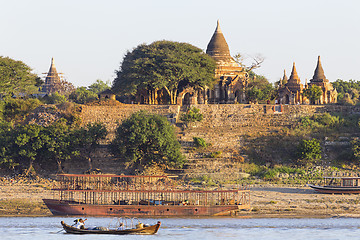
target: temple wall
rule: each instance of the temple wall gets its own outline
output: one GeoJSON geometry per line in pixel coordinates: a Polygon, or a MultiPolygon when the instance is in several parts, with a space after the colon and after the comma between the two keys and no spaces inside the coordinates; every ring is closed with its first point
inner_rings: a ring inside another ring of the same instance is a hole
{"type": "MultiPolygon", "coordinates": [[[[301,117],[328,112],[331,113],[360,114],[360,107],[354,106],[322,105],[281,105],[275,105],[253,104],[201,104],[192,106],[199,108],[204,117],[203,121],[190,124],[187,128],[176,127],[177,136],[182,146],[189,163],[183,175],[188,178],[200,177],[204,175],[209,176],[213,179],[237,179],[242,171],[238,160],[247,157],[242,153],[242,149],[246,148],[248,139],[270,135],[274,133],[282,131],[287,128],[291,128],[301,117]],[[207,143],[211,143],[211,147],[207,149],[204,156],[199,156],[199,151],[191,151],[193,144],[193,137],[203,137],[207,143]],[[204,158],[208,152],[221,151],[222,153],[220,158],[204,158]]],[[[99,121],[104,123],[110,132],[107,140],[103,143],[102,147],[93,158],[93,167],[102,169],[104,172],[115,173],[125,173],[125,167],[117,162],[106,150],[106,144],[113,139],[115,129],[119,123],[130,116],[131,114],[140,110],[145,110],[149,112],[163,115],[174,121],[187,108],[174,105],[150,105],[124,104],[117,106],[82,106],[81,115],[84,124],[99,121]]],[[[85,169],[75,169],[72,165],[71,172],[80,172],[85,169]]]]}
{"type": "MultiPolygon", "coordinates": [[[[200,104],[191,106],[199,108],[204,117],[203,121],[199,123],[195,123],[196,127],[216,128],[220,127],[229,129],[243,127],[277,127],[288,126],[294,123],[301,117],[328,112],[333,113],[360,114],[360,107],[356,106],[324,105],[281,105],[281,110],[279,105],[253,104],[200,104]],[[274,109],[275,105],[278,109],[274,109]]],[[[162,115],[171,118],[172,116],[177,117],[181,114],[180,107],[176,105],[150,105],[128,104],[123,104],[118,106],[89,106],[83,105],[81,111],[81,116],[84,125],[90,122],[103,122],[110,131],[113,131],[120,122],[127,118],[133,113],[142,110],[162,115]]]]}

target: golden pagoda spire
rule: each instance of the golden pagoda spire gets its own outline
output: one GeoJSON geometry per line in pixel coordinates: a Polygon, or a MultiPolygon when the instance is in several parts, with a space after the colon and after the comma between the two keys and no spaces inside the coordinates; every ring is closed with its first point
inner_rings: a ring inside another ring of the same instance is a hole
{"type": "Polygon", "coordinates": [[[293,62],[293,66],[291,74],[289,79],[288,82],[294,82],[299,83],[300,81],[300,79],[297,73],[295,65],[295,62],[293,62]]]}

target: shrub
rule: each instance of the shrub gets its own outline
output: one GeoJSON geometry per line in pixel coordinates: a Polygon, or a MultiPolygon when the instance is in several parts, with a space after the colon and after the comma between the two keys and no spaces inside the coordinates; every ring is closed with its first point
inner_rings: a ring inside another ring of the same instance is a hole
{"type": "Polygon", "coordinates": [[[193,137],[193,140],[196,148],[206,148],[208,145],[204,139],[199,137],[193,137]]]}
{"type": "Polygon", "coordinates": [[[352,151],[354,157],[359,163],[360,161],[360,140],[357,138],[351,141],[352,151]]]}
{"type": "Polygon", "coordinates": [[[316,139],[313,139],[309,140],[302,140],[298,146],[297,152],[298,158],[298,164],[302,165],[306,165],[314,163],[316,161],[321,159],[321,149],[320,142],[316,139]]]}
{"type": "Polygon", "coordinates": [[[186,123],[193,122],[199,122],[203,120],[203,116],[198,108],[192,107],[193,108],[189,108],[188,111],[180,116],[180,120],[186,122],[186,123]]]}
{"type": "Polygon", "coordinates": [[[210,153],[209,157],[212,158],[217,158],[221,157],[222,153],[221,151],[218,151],[210,153]]]}
{"type": "Polygon", "coordinates": [[[59,104],[63,103],[67,101],[67,99],[65,95],[62,95],[56,92],[51,94],[50,94],[44,97],[43,96],[43,101],[48,104],[59,104]]]}
{"type": "Polygon", "coordinates": [[[8,98],[4,101],[3,106],[3,114],[4,120],[9,121],[11,121],[16,120],[14,121],[23,120],[26,116],[26,115],[36,108],[41,105],[41,101],[38,99],[18,99],[8,98]]]}

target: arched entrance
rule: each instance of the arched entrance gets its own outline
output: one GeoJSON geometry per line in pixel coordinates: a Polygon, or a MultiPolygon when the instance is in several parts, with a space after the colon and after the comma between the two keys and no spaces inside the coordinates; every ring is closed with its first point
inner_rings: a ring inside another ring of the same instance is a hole
{"type": "Polygon", "coordinates": [[[289,104],[290,102],[289,94],[288,96],[286,93],[285,98],[285,104],[289,104]]]}
{"type": "Polygon", "coordinates": [[[190,105],[191,101],[191,96],[189,92],[185,94],[183,98],[182,105],[190,105]]]}

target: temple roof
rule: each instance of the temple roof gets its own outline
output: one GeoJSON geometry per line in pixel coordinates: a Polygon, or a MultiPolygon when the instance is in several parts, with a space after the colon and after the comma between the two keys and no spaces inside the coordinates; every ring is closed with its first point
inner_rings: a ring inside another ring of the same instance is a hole
{"type": "Polygon", "coordinates": [[[294,61],[292,71],[289,79],[288,82],[293,82],[300,83],[300,79],[297,73],[295,65],[295,63],[294,61]]]}
{"type": "Polygon", "coordinates": [[[51,63],[49,71],[47,76],[56,76],[60,77],[59,76],[56,70],[54,58],[51,58],[51,63]]]}
{"type": "Polygon", "coordinates": [[[284,74],[282,79],[282,83],[285,84],[288,80],[288,78],[286,74],[286,70],[284,70],[284,74]]]}
{"type": "Polygon", "coordinates": [[[316,68],[314,73],[313,80],[326,80],[326,78],[324,74],[324,71],[321,64],[320,56],[318,56],[318,60],[316,68]]]}
{"type": "Polygon", "coordinates": [[[55,85],[60,83],[60,78],[55,66],[54,59],[55,58],[52,58],[50,68],[45,79],[45,84],[43,85],[42,92],[50,93],[54,91],[54,89],[53,91],[55,85]]]}
{"type": "Polygon", "coordinates": [[[232,58],[230,54],[229,47],[220,28],[219,21],[218,19],[217,24],[217,26],[213,35],[207,47],[206,53],[211,56],[217,61],[225,61],[234,62],[234,59],[232,58]]]}

